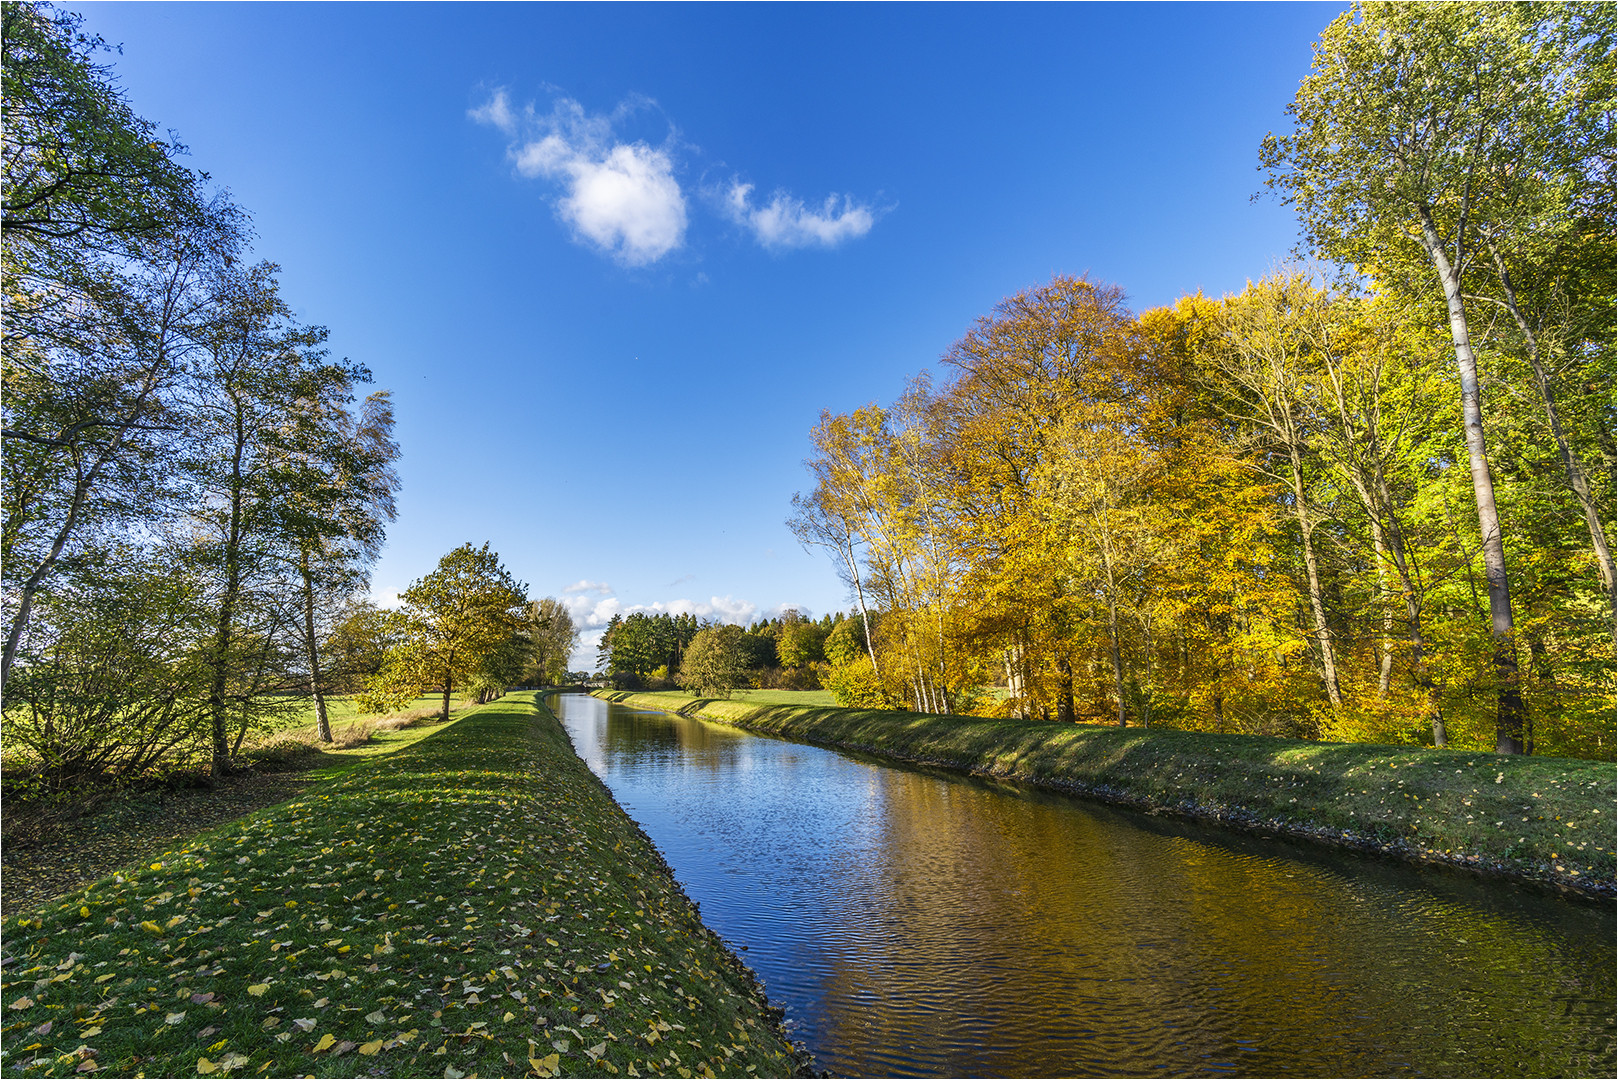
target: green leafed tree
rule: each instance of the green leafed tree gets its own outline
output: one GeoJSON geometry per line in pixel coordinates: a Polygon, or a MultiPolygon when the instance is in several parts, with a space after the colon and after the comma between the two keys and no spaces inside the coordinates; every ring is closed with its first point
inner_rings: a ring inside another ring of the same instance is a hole
{"type": "Polygon", "coordinates": [[[748,677],[747,653],[744,640],[748,635],[738,625],[720,624],[701,629],[695,636],[687,649],[678,680],[681,686],[692,693],[707,697],[728,698],[732,689],[745,685],[748,677]]]}
{"type": "MultiPolygon", "coordinates": [[[[1465,447],[1482,539],[1498,696],[1497,751],[1523,752],[1526,712],[1522,701],[1506,544],[1484,425],[1485,411],[1475,343],[1478,301],[1466,285],[1484,272],[1500,270],[1490,252],[1513,250],[1564,218],[1584,188],[1612,184],[1611,85],[1614,7],[1596,3],[1436,4],[1398,2],[1358,4],[1327,27],[1316,47],[1313,70],[1289,108],[1297,123],[1292,134],[1266,138],[1260,155],[1269,180],[1299,212],[1308,243],[1321,253],[1372,274],[1385,286],[1435,294],[1442,300],[1459,379],[1465,447]]],[[[1585,506],[1596,548],[1605,546],[1597,507],[1585,506]]],[[[1604,555],[1603,574],[1611,579],[1611,556],[1604,555]]]]}
{"type": "Polygon", "coordinates": [[[526,588],[502,564],[487,542],[479,549],[467,543],[445,555],[436,569],[401,592],[407,636],[392,652],[375,685],[396,705],[436,686],[442,694],[441,718],[447,720],[453,691],[505,656],[522,627],[526,588]]]}

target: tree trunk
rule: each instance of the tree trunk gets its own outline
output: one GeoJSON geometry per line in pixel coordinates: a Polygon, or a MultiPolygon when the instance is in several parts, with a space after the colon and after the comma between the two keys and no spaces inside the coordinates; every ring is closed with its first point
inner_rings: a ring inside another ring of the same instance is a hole
{"type": "Polygon", "coordinates": [[[1330,631],[1326,619],[1317,563],[1312,541],[1312,526],[1308,515],[1302,475],[1302,465],[1297,443],[1289,432],[1288,442],[1294,497],[1294,508],[1300,527],[1310,601],[1327,694],[1333,709],[1340,709],[1342,704],[1330,631]]]}
{"type": "Polygon", "coordinates": [[[1578,499],[1586,521],[1603,586],[1608,595],[1609,621],[1618,619],[1618,580],[1615,576],[1614,558],[1607,541],[1599,510],[1579,461],[1573,454],[1562,428],[1550,383],[1538,345],[1537,336],[1520,307],[1506,266],[1494,243],[1490,240],[1489,247],[1505,297],[1505,304],[1524,336],[1528,357],[1550,428],[1557,445],[1569,486],[1578,499]]]}
{"type": "Polygon", "coordinates": [[[1057,710],[1057,723],[1074,723],[1076,719],[1076,708],[1073,689],[1073,673],[1070,659],[1064,653],[1056,663],[1060,674],[1057,710]]]}
{"type": "Polygon", "coordinates": [[[318,736],[322,742],[331,743],[334,739],[329,720],[327,706],[322,687],[322,679],[319,667],[317,639],[314,616],[314,587],[307,549],[302,554],[300,569],[303,587],[304,640],[309,668],[310,690],[316,713],[318,736]]]}
{"type": "Polygon", "coordinates": [[[1438,275],[1446,298],[1451,334],[1460,376],[1464,431],[1479,520],[1488,593],[1497,691],[1497,754],[1523,754],[1525,747],[1526,711],[1522,700],[1509,583],[1504,555],[1503,534],[1496,505],[1492,476],[1486,454],[1477,371],[1461,294],[1458,269],[1450,263],[1428,207],[1419,206],[1423,243],[1438,275]]]}
{"type": "Polygon", "coordinates": [[[211,774],[217,780],[230,772],[231,754],[227,739],[226,724],[228,711],[227,682],[233,639],[234,610],[240,593],[243,502],[245,498],[243,464],[246,442],[246,424],[241,403],[237,401],[235,439],[230,478],[230,516],[225,549],[225,586],[218,617],[208,704],[210,718],[212,751],[211,774]]]}

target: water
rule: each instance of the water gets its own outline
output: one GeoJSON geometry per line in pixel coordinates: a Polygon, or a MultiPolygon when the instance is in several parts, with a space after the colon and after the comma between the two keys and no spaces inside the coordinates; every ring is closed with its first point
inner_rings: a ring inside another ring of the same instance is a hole
{"type": "Polygon", "coordinates": [[[1613,1075],[1615,924],[1612,904],[1583,903],[1442,871],[1426,871],[1130,813],[1070,798],[917,770],[570,694],[551,699],[580,754],[660,848],[706,921],[756,970],[821,1068],[842,1076],[1304,1075],[1553,1076],[1613,1075]]]}

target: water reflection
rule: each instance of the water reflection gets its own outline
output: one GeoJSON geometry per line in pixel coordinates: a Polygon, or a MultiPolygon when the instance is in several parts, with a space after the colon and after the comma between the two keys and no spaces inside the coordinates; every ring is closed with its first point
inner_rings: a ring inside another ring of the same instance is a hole
{"type": "Polygon", "coordinates": [[[576,694],[554,699],[577,749],[659,846],[715,931],[740,946],[821,1064],[838,1075],[1612,1075],[1615,919],[1610,905],[1580,904],[1446,873],[1430,873],[1136,815],[1061,797],[908,769],[675,717],[632,711],[576,694]]]}

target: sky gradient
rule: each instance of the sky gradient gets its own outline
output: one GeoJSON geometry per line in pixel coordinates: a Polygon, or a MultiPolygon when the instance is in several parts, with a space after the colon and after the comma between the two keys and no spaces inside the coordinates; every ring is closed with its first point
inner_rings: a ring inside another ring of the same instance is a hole
{"type": "MultiPolygon", "coordinates": [[[[817,415],[892,400],[1001,298],[1065,272],[1121,285],[1138,311],[1192,292],[1234,292],[1287,257],[1297,237],[1291,212],[1258,192],[1257,151],[1309,69],[1311,43],[1344,4],[1098,4],[1024,6],[81,4],[89,29],[124,47],[113,68],[135,111],[179,135],[191,157],[254,215],[258,256],[281,264],[283,291],[302,320],[330,327],[332,354],[365,363],[396,397],[403,491],[373,592],[388,599],[460,543],[489,541],[534,596],[565,596],[588,631],[618,611],[671,609],[743,621],[795,605],[818,616],[849,603],[827,559],[801,550],[785,525],[817,415]]],[[[590,633],[575,660],[594,656],[590,633]]]]}

